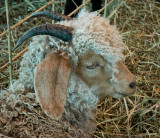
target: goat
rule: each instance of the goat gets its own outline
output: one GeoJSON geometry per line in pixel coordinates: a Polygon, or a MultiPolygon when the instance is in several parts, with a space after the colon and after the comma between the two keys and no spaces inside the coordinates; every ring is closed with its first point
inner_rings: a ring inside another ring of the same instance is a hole
{"type": "MultiPolygon", "coordinates": [[[[24,55],[21,64],[19,79],[11,86],[9,90],[12,91],[12,95],[11,99],[6,100],[13,109],[14,109],[16,105],[15,101],[19,97],[13,96],[15,93],[21,91],[21,95],[24,92],[23,96],[27,93],[26,90],[35,88],[36,97],[44,113],[51,118],[55,120],[65,122],[65,124],[61,125],[62,130],[65,131],[64,127],[68,124],[71,129],[66,131],[70,137],[89,137],[95,126],[94,120],[95,116],[94,110],[99,99],[103,99],[109,96],[116,98],[120,98],[131,95],[135,92],[136,85],[136,81],[133,75],[122,62],[124,57],[123,55],[124,45],[122,41],[122,38],[119,34],[115,26],[110,25],[108,21],[104,18],[99,16],[95,13],[89,13],[86,11],[82,10],[79,14],[77,19],[72,19],[63,15],[45,11],[33,14],[31,17],[40,16],[46,16],[49,18],[63,20],[55,24],[50,24],[40,25],[29,30],[21,36],[13,50],[17,49],[25,40],[33,36],[29,49],[24,55]],[[69,130],[75,130],[74,134],[69,130]],[[39,35],[41,36],[34,36],[39,35]]],[[[0,97],[5,97],[4,95],[0,97]]],[[[21,103],[23,103],[20,99],[21,103]]]]}

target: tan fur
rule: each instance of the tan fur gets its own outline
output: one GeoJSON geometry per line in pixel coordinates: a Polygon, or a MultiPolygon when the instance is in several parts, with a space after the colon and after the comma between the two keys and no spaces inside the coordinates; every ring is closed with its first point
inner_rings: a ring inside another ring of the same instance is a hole
{"type": "Polygon", "coordinates": [[[35,73],[34,83],[35,89],[36,94],[40,104],[44,112],[50,117],[55,119],[59,119],[61,117],[64,107],[66,100],[66,96],[68,81],[70,74],[71,68],[69,64],[68,60],[57,54],[53,53],[51,53],[48,57],[44,59],[44,61],[37,65],[35,73]]]}
{"type": "Polygon", "coordinates": [[[107,97],[105,96],[111,96],[117,98],[121,98],[121,97],[130,95],[134,93],[135,91],[135,89],[131,89],[129,86],[130,83],[135,82],[135,78],[133,75],[122,62],[123,61],[119,61],[117,64],[117,68],[119,72],[115,74],[115,78],[118,80],[116,82],[112,82],[110,81],[112,72],[111,71],[111,70],[107,68],[107,63],[102,56],[96,54],[92,51],[90,51],[86,53],[81,57],[77,67],[75,70],[76,74],[90,87],[96,87],[95,92],[100,99],[105,98],[107,97]],[[96,69],[89,69],[86,67],[92,67],[96,69]]]}

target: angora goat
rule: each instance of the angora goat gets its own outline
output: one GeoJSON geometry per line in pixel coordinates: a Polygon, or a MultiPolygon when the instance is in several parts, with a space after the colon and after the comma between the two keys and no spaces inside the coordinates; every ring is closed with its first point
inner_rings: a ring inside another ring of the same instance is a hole
{"type": "Polygon", "coordinates": [[[136,85],[134,77],[124,64],[122,63],[124,46],[122,39],[115,26],[111,26],[105,18],[100,17],[95,13],[89,13],[83,10],[79,14],[77,19],[71,19],[65,16],[52,13],[46,11],[33,14],[31,17],[38,16],[46,16],[46,17],[58,20],[65,20],[54,24],[47,24],[38,26],[27,31],[18,41],[14,49],[18,48],[26,39],[33,36],[29,49],[24,55],[21,64],[19,79],[15,81],[9,89],[1,92],[1,115],[1,132],[3,135],[29,137],[33,136],[56,137],[89,137],[95,126],[94,120],[95,116],[94,110],[99,99],[105,98],[108,96],[119,98],[133,94],[135,91],[136,85]]]}

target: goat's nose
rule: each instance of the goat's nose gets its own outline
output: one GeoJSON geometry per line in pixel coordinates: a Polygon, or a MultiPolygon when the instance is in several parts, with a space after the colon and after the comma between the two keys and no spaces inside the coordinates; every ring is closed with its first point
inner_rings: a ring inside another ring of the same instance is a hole
{"type": "Polygon", "coordinates": [[[129,84],[129,87],[132,89],[136,89],[136,82],[133,82],[129,84]]]}

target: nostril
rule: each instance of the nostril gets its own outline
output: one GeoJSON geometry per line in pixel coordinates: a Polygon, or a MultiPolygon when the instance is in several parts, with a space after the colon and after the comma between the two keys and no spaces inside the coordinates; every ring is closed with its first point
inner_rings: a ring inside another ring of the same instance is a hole
{"type": "Polygon", "coordinates": [[[131,82],[133,83],[130,83],[129,87],[132,89],[135,89],[136,87],[136,82],[131,82]]]}

